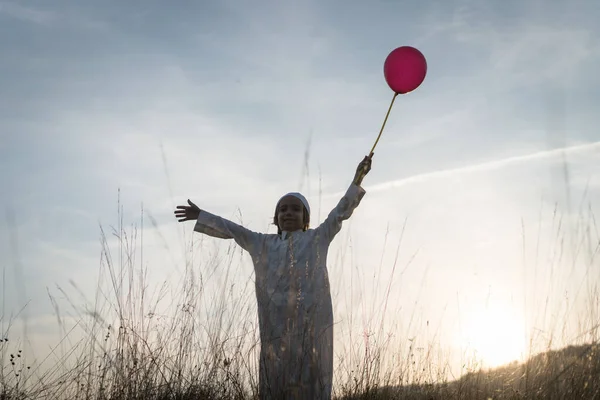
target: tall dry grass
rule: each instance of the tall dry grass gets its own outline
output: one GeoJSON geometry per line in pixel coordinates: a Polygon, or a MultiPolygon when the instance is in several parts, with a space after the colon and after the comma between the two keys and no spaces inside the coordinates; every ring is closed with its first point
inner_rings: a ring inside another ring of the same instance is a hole
{"type": "MultiPolygon", "coordinates": [[[[35,363],[25,363],[20,355],[26,338],[14,337],[11,327],[16,315],[9,320],[2,314],[6,327],[0,346],[0,399],[257,399],[257,361],[259,345],[254,303],[254,287],[251,278],[242,287],[232,284],[232,277],[241,274],[241,254],[232,242],[223,252],[213,248],[201,238],[187,242],[182,277],[174,288],[165,284],[150,288],[147,265],[153,260],[144,260],[144,222],[149,221],[157,228],[153,218],[142,211],[140,224],[124,225],[122,206],[119,206],[118,225],[107,231],[100,226],[101,260],[93,298],[76,286],[56,289],[64,298],[60,302],[54,293],[49,293],[63,336],[45,358],[35,363]],[[211,279],[220,282],[215,290],[210,285],[211,279]],[[200,250],[204,256],[200,259],[195,258],[200,250]]],[[[581,289],[590,303],[573,346],[562,350],[552,350],[553,336],[546,339],[544,351],[521,364],[516,363],[490,371],[480,369],[476,363],[466,366],[463,375],[454,380],[446,378],[448,366],[441,351],[433,344],[418,352],[414,345],[398,346],[392,342],[381,321],[375,321],[359,347],[352,341],[344,347],[336,365],[335,397],[344,399],[600,399],[600,355],[598,346],[599,308],[600,301],[598,280],[590,280],[581,289]]],[[[585,252],[588,271],[599,270],[600,235],[590,206],[576,231],[583,232],[575,246],[585,252]]],[[[556,222],[556,246],[565,246],[563,223],[556,222]]]]}

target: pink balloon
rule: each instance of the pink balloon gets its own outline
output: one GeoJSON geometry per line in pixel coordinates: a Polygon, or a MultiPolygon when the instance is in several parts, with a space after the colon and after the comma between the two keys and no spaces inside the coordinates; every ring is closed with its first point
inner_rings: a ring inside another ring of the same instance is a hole
{"type": "Polygon", "coordinates": [[[404,94],[415,90],[423,81],[426,75],[427,69],[427,63],[423,54],[415,48],[408,46],[403,46],[395,49],[389,54],[384,63],[384,75],[387,83],[393,91],[400,94],[404,94]]]}

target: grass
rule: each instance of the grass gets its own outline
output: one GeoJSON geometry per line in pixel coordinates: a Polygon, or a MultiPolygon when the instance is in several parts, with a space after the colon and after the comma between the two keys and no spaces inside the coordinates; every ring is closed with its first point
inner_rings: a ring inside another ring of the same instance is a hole
{"type": "MultiPolygon", "coordinates": [[[[247,272],[241,264],[239,249],[232,243],[223,251],[213,250],[204,238],[194,237],[201,242],[188,243],[182,278],[175,288],[162,285],[152,292],[148,282],[147,260],[143,259],[144,240],[136,225],[124,227],[122,211],[119,207],[119,225],[108,234],[101,227],[101,245],[102,253],[94,299],[88,300],[82,289],[74,285],[71,289],[57,288],[69,310],[52,293],[48,293],[63,335],[45,359],[31,362],[21,355],[28,339],[12,337],[11,328],[18,315],[2,322],[7,325],[0,342],[0,400],[27,399],[257,399],[258,328],[255,321],[254,288],[250,278],[243,287],[234,287],[230,277],[247,272]],[[197,248],[202,248],[205,258],[194,260],[197,248]],[[208,283],[212,280],[220,281],[216,289],[208,283]]],[[[466,366],[462,376],[450,380],[443,356],[433,343],[420,352],[412,345],[396,347],[383,329],[383,322],[374,323],[372,334],[365,334],[361,346],[350,342],[335,367],[335,396],[340,399],[555,399],[600,399],[600,348],[598,344],[598,281],[588,285],[589,313],[581,327],[582,337],[586,342],[553,351],[553,337],[546,339],[547,349],[522,363],[515,363],[491,370],[483,370],[475,363],[466,366]]],[[[589,261],[589,270],[599,269],[597,255],[600,244],[594,218],[590,215],[587,233],[594,232],[589,261]]],[[[146,218],[154,223],[153,217],[142,215],[141,226],[146,218]]]]}

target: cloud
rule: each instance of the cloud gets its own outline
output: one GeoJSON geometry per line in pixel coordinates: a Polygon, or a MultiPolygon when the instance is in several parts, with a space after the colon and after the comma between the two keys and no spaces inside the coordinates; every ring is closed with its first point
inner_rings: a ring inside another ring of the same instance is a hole
{"type": "MultiPolygon", "coordinates": [[[[383,191],[416,183],[421,183],[437,179],[463,174],[467,174],[499,169],[516,164],[524,164],[539,160],[550,159],[555,159],[560,162],[559,156],[568,155],[575,155],[583,153],[594,152],[600,151],[600,141],[596,142],[537,152],[520,156],[515,156],[497,160],[462,167],[424,173],[401,179],[382,183],[366,187],[367,192],[374,192],[383,191]]],[[[327,195],[327,198],[339,197],[344,194],[341,192],[327,195]]]]}
{"type": "MultiPolygon", "coordinates": [[[[553,86],[580,80],[578,70],[586,60],[599,56],[598,31],[593,20],[598,11],[590,2],[581,3],[580,9],[564,1],[541,5],[534,2],[511,2],[510,6],[499,2],[476,2],[468,0],[446,4],[446,8],[430,10],[424,19],[429,33],[425,46],[434,47],[438,43],[447,45],[441,52],[456,55],[440,66],[447,72],[458,63],[467,75],[471,86],[478,91],[484,90],[489,94],[500,92],[504,93],[541,84],[553,86]]],[[[464,76],[458,68],[459,76],[464,76]]]]}
{"type": "Polygon", "coordinates": [[[0,16],[4,14],[10,17],[26,22],[43,25],[48,25],[58,19],[58,14],[54,12],[23,5],[18,3],[8,2],[0,2],[0,16]]]}

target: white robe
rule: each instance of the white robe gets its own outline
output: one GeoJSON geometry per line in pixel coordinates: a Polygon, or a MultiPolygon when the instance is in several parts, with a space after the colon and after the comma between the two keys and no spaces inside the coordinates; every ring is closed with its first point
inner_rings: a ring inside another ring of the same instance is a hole
{"type": "Polygon", "coordinates": [[[232,239],[250,254],[254,265],[255,281],[261,343],[259,379],[259,395],[261,399],[304,399],[327,400],[331,399],[333,368],[333,312],[326,261],[329,245],[342,226],[342,222],[350,217],[365,194],[364,188],[352,184],[336,206],[329,214],[325,221],[315,229],[305,231],[283,232],[281,236],[276,234],[264,234],[251,231],[237,224],[202,210],[193,230],[218,238],[232,239]]]}

